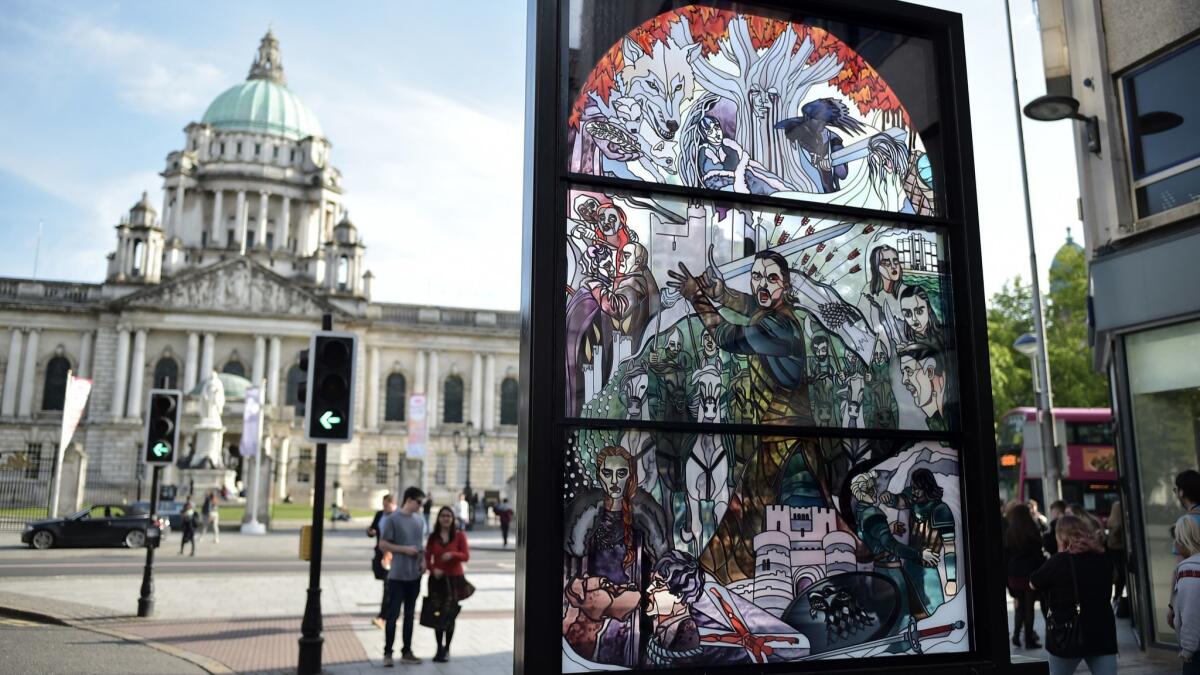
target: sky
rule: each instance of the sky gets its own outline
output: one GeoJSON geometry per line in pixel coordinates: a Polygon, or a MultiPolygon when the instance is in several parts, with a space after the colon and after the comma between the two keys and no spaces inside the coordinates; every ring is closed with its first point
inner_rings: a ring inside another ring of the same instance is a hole
{"type": "MultiPolygon", "coordinates": [[[[107,1],[6,4],[0,20],[0,128],[6,130],[0,148],[0,223],[0,276],[31,277],[37,278],[100,282],[115,241],[114,225],[147,190],[154,205],[162,204],[160,172],[168,153],[183,146],[185,125],[199,119],[217,94],[245,79],[261,36],[269,26],[278,38],[289,87],[312,109],[333,145],[331,162],[342,171],[345,203],[367,246],[367,267],[376,274],[373,300],[516,310],[520,292],[525,51],[524,1],[452,3],[359,3],[331,13],[329,3],[127,3],[107,1]]],[[[1003,3],[996,0],[926,0],[920,3],[964,14],[986,292],[990,295],[1015,276],[1030,278],[1003,3]]],[[[1080,240],[1071,122],[1027,122],[1025,132],[1034,223],[1042,279],[1069,226],[1080,240]]],[[[1044,92],[1039,41],[1031,0],[1012,0],[1022,104],[1044,92]]]]}

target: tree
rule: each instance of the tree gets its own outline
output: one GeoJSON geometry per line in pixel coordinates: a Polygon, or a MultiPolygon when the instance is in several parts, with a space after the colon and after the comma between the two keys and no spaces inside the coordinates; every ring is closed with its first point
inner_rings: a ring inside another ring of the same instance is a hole
{"type": "Polygon", "coordinates": [[[991,367],[994,421],[998,422],[1006,411],[1019,406],[1034,405],[1030,360],[1013,349],[1012,345],[1021,334],[1033,332],[1031,291],[1019,276],[1004,284],[1001,290],[992,296],[987,312],[989,354],[991,367]]]}
{"type": "Polygon", "coordinates": [[[1056,255],[1050,270],[1050,288],[1047,298],[1046,319],[1054,405],[1064,407],[1107,407],[1109,403],[1109,389],[1107,375],[1092,371],[1093,356],[1087,338],[1087,312],[1088,278],[1084,250],[1069,240],[1056,255]]]}
{"type": "MultiPolygon", "coordinates": [[[[1087,341],[1087,316],[1086,309],[1088,281],[1084,250],[1069,240],[1055,256],[1050,272],[1050,288],[1046,298],[1046,328],[1053,401],[1055,407],[1105,407],[1109,405],[1107,375],[1092,371],[1092,352],[1087,341]]],[[[1002,290],[991,297],[987,313],[993,394],[994,417],[997,422],[1005,412],[1015,407],[1036,405],[1033,390],[1030,360],[1013,349],[1012,345],[1021,334],[1033,332],[1031,288],[1018,277],[1003,285],[1002,290]]]]}

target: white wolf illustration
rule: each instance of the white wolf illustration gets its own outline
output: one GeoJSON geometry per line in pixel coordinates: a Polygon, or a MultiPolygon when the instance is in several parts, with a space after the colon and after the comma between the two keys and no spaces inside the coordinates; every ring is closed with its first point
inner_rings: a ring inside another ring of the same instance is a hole
{"type": "MultiPolygon", "coordinates": [[[[728,483],[729,471],[727,455],[720,434],[700,434],[693,445],[685,464],[685,481],[688,524],[680,535],[684,541],[690,543],[694,541],[701,545],[702,531],[701,500],[713,501],[712,511],[714,522],[720,522],[728,506],[730,491],[728,483]]],[[[722,419],[720,400],[724,392],[720,370],[713,364],[698,369],[692,376],[690,382],[695,388],[690,408],[697,421],[703,423],[720,423],[722,419]]]]}
{"type": "Polygon", "coordinates": [[[623,95],[637,102],[641,115],[637,138],[644,159],[648,157],[656,169],[673,175],[678,173],[678,156],[676,136],[681,124],[681,108],[693,95],[695,78],[690,61],[693,52],[699,49],[699,45],[693,44],[688,22],[684,17],[672,25],[669,40],[656,42],[651,51],[647,52],[633,40],[626,38],[623,44],[624,67],[620,74],[624,89],[623,95]]]}

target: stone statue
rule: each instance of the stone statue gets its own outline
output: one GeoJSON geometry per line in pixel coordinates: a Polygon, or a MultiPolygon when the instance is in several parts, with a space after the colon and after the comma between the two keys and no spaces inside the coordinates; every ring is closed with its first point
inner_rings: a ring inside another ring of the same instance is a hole
{"type": "Polygon", "coordinates": [[[224,429],[222,416],[225,400],[223,384],[215,371],[210,371],[208,379],[204,382],[200,395],[200,419],[196,429],[195,451],[190,466],[196,468],[222,468],[222,440],[224,429]]]}
{"type": "Polygon", "coordinates": [[[210,376],[204,383],[200,398],[201,408],[201,425],[205,427],[207,422],[215,422],[215,426],[221,426],[221,417],[225,402],[224,387],[216,371],[210,371],[210,376]]]}

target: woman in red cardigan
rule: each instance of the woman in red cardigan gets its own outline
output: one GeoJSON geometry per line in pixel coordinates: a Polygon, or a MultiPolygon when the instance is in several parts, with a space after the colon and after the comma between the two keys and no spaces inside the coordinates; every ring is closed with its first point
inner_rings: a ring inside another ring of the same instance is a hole
{"type": "MultiPolygon", "coordinates": [[[[426,565],[430,572],[428,584],[428,593],[431,599],[441,605],[447,602],[446,593],[453,593],[454,600],[465,595],[465,579],[462,564],[470,559],[466,534],[458,530],[454,511],[449,507],[444,505],[439,511],[434,529],[429,537],[425,548],[426,565]]],[[[433,662],[448,662],[449,647],[455,629],[452,622],[445,630],[435,630],[438,648],[433,662]]]]}

